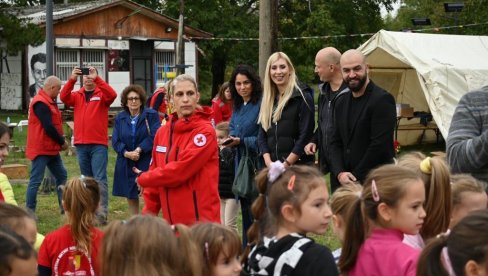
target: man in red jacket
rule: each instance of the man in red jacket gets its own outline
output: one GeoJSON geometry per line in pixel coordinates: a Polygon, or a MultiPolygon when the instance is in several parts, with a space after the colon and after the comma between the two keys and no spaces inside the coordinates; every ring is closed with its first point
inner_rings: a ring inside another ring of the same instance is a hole
{"type": "Polygon", "coordinates": [[[61,92],[60,99],[68,106],[74,107],[74,144],[76,148],[81,175],[93,177],[101,184],[102,205],[102,209],[97,215],[99,223],[103,225],[107,223],[108,205],[107,164],[108,160],[108,111],[111,105],[117,96],[114,89],[98,76],[98,71],[93,67],[89,67],[89,75],[83,75],[83,87],[77,91],[73,91],[74,86],[77,82],[77,78],[82,75],[82,71],[79,67],[75,67],[70,78],[64,86],[61,92]]]}
{"type": "Polygon", "coordinates": [[[220,222],[220,203],[218,191],[218,180],[219,170],[218,149],[215,131],[212,126],[210,120],[212,114],[210,107],[199,107],[198,102],[200,95],[197,89],[197,85],[193,77],[183,74],[173,80],[173,92],[174,112],[167,123],[158,130],[155,137],[152,155],[152,162],[147,172],[142,172],[134,167],[134,172],[138,173],[137,183],[142,187],[158,187],[163,216],[171,225],[180,223],[190,225],[200,221],[209,222],[220,222]]]}
{"type": "Polygon", "coordinates": [[[61,88],[61,82],[56,76],[50,76],[45,80],[43,88],[39,90],[32,100],[29,107],[28,123],[29,127],[27,137],[26,155],[32,162],[30,178],[26,194],[26,206],[35,213],[37,198],[37,192],[43,178],[46,166],[49,168],[56,180],[59,207],[62,212],[61,201],[62,191],[58,188],[65,183],[67,178],[67,172],[64,166],[61,158],[59,152],[68,148],[68,146],[63,135],[62,118],[57,105],[56,99],[61,88]]]}

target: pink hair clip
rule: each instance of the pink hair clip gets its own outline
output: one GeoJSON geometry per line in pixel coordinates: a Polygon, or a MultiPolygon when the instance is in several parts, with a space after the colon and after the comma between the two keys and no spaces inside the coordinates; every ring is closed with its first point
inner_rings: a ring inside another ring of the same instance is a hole
{"type": "Polygon", "coordinates": [[[371,186],[373,199],[375,202],[379,202],[380,200],[380,196],[378,192],[377,186],[375,181],[373,178],[371,186]]]}
{"type": "Polygon", "coordinates": [[[209,262],[209,246],[208,242],[205,242],[205,252],[206,258],[209,262]]]}
{"type": "Polygon", "coordinates": [[[293,192],[295,184],[296,175],[292,175],[290,178],[290,179],[288,183],[287,187],[290,192],[293,192]]]}

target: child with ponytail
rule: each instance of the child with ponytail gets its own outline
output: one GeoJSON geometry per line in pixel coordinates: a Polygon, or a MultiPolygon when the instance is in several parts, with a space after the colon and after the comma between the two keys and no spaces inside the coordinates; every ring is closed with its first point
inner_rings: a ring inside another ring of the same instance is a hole
{"type": "Polygon", "coordinates": [[[193,240],[196,242],[202,253],[201,255],[203,260],[203,275],[216,276],[239,276],[242,269],[239,259],[242,249],[241,241],[236,231],[224,225],[213,223],[200,223],[193,226],[190,231],[193,240]]]}
{"type": "Polygon", "coordinates": [[[370,172],[364,183],[362,195],[353,202],[346,228],[342,252],[339,262],[341,273],[351,276],[362,275],[415,275],[417,261],[421,251],[411,247],[402,242],[404,234],[414,235],[418,233],[423,223],[425,216],[423,205],[425,198],[425,191],[423,182],[417,174],[411,170],[394,165],[385,165],[370,172]]]}
{"type": "Polygon", "coordinates": [[[103,232],[95,227],[96,212],[100,201],[100,192],[99,185],[96,180],[90,177],[76,177],[68,181],[63,191],[62,204],[67,220],[67,224],[47,235],[44,240],[39,251],[38,266],[39,275],[99,275],[98,257],[99,247],[103,237],[103,232]]]}
{"type": "Polygon", "coordinates": [[[135,275],[154,276],[167,276],[171,275],[186,276],[202,276],[201,271],[202,267],[199,250],[195,243],[191,240],[191,235],[188,228],[183,225],[177,225],[171,226],[162,218],[150,215],[136,215],[125,221],[114,221],[110,223],[106,230],[101,249],[101,276],[131,276],[135,275]]]}
{"type": "Polygon", "coordinates": [[[445,160],[440,157],[426,157],[422,152],[414,152],[403,155],[398,161],[398,165],[413,170],[423,180],[425,187],[425,202],[424,206],[426,214],[423,226],[418,235],[405,235],[404,242],[415,248],[421,249],[425,246],[425,241],[441,233],[447,231],[450,222],[452,205],[451,198],[450,173],[449,168],[445,160]]]}
{"type": "MultiPolygon", "coordinates": [[[[345,231],[347,224],[350,220],[349,215],[351,214],[350,210],[355,202],[361,197],[362,191],[362,186],[358,184],[352,184],[339,187],[332,195],[330,202],[331,209],[332,213],[332,228],[334,232],[342,245],[344,243],[344,239],[345,231]]],[[[342,251],[342,247],[332,252],[334,257],[335,262],[338,263],[342,251]]]]}
{"type": "Polygon", "coordinates": [[[328,202],[329,197],[326,183],[323,176],[316,168],[309,166],[292,166],[286,169],[281,162],[277,161],[271,164],[270,168],[263,169],[256,178],[258,190],[260,194],[253,204],[252,209],[253,216],[256,220],[251,227],[248,233],[248,239],[252,243],[247,247],[253,247],[246,261],[246,272],[252,275],[338,275],[338,271],[331,253],[327,247],[316,244],[312,239],[307,237],[307,233],[324,234],[332,214],[328,202]]]}
{"type": "Polygon", "coordinates": [[[431,240],[423,250],[418,265],[417,276],[428,276],[432,275],[441,276],[453,275],[462,276],[476,276],[488,275],[488,236],[487,232],[488,226],[488,210],[484,210],[474,211],[464,218],[452,228],[449,234],[442,234],[431,240]],[[443,252],[447,250],[448,259],[447,261],[443,252]],[[451,265],[447,265],[448,269],[446,269],[446,263],[451,265]],[[452,271],[449,274],[448,270],[452,271]]]}

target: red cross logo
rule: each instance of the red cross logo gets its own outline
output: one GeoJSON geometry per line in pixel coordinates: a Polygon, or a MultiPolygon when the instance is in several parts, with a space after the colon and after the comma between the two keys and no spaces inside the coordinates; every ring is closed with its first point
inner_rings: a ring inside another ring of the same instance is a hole
{"type": "Polygon", "coordinates": [[[201,147],[205,145],[206,143],[206,137],[202,134],[198,134],[194,136],[193,141],[196,146],[201,147]]]}

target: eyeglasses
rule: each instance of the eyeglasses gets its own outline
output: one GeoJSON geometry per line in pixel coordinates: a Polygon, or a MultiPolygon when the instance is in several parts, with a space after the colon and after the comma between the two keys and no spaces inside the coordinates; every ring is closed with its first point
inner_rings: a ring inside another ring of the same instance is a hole
{"type": "Polygon", "coordinates": [[[127,100],[130,101],[138,101],[141,99],[138,97],[128,97],[127,100]]]}

